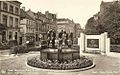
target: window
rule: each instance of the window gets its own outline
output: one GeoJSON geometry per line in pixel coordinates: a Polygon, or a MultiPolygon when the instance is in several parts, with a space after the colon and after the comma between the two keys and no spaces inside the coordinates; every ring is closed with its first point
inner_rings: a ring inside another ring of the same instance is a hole
{"type": "Polygon", "coordinates": [[[19,15],[19,10],[16,6],[15,9],[15,14],[19,15]]]}
{"type": "Polygon", "coordinates": [[[29,20],[29,24],[30,26],[30,22],[29,20]]]}
{"type": "Polygon", "coordinates": [[[15,18],[15,27],[18,27],[18,18],[15,18]]]}
{"type": "Polygon", "coordinates": [[[27,28],[27,33],[28,31],[28,26],[27,28]]]}
{"type": "Polygon", "coordinates": [[[31,21],[31,25],[33,25],[33,21],[31,21]]]}
{"type": "Polygon", "coordinates": [[[38,31],[38,28],[36,28],[36,31],[38,31]]]}
{"type": "Polygon", "coordinates": [[[1,32],[3,33],[2,36],[2,42],[5,42],[6,40],[6,31],[1,32]]]}
{"type": "Polygon", "coordinates": [[[13,39],[12,38],[12,32],[9,32],[9,40],[13,39]]]}
{"type": "Polygon", "coordinates": [[[40,27],[42,32],[42,25],[40,27]]]}
{"type": "Polygon", "coordinates": [[[3,15],[3,24],[7,26],[7,16],[5,15],[3,15]]]}
{"type": "Polygon", "coordinates": [[[48,25],[48,29],[49,31],[49,27],[48,25]]]}
{"type": "Polygon", "coordinates": [[[13,27],[13,17],[10,17],[9,21],[10,19],[9,23],[9,26],[12,27],[13,27]]]}
{"type": "Polygon", "coordinates": [[[29,33],[31,30],[29,26],[29,28],[29,33]]]}
{"type": "Polygon", "coordinates": [[[28,26],[29,22],[27,19],[27,24],[28,26]]]}
{"type": "Polygon", "coordinates": [[[3,10],[6,11],[8,10],[8,6],[7,3],[3,2],[3,10]]]}
{"type": "Polygon", "coordinates": [[[17,40],[17,32],[15,32],[15,40],[17,40]]]}
{"type": "Polygon", "coordinates": [[[10,5],[9,12],[12,13],[13,13],[13,7],[14,6],[10,5]]]}
{"type": "Polygon", "coordinates": [[[1,9],[1,0],[0,2],[0,11],[1,9]]]}
{"type": "Polygon", "coordinates": [[[33,29],[33,34],[34,32],[34,27],[33,29]]]}

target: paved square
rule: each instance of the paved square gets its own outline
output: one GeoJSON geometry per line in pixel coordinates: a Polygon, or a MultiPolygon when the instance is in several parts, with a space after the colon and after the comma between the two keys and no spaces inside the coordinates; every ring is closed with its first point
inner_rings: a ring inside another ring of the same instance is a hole
{"type": "Polygon", "coordinates": [[[92,57],[96,65],[94,68],[88,70],[76,72],[69,72],[59,73],[46,71],[42,71],[37,69],[30,68],[30,67],[26,65],[26,61],[28,57],[36,55],[39,55],[39,52],[31,52],[23,54],[19,54],[18,56],[11,56],[10,54],[10,57],[6,51],[6,55],[1,54],[0,57],[1,61],[0,59],[0,75],[4,75],[4,74],[1,73],[5,73],[5,75],[11,75],[15,74],[13,75],[119,75],[120,73],[120,58],[114,57],[110,57],[105,55],[95,54],[89,54],[85,53],[84,55],[91,57],[92,57]],[[3,72],[5,71],[7,70],[7,72],[3,72]]]}

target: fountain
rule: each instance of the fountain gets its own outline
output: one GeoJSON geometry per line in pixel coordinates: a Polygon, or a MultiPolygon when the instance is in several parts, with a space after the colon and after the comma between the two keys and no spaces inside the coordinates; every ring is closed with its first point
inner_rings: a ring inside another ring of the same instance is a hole
{"type": "Polygon", "coordinates": [[[61,62],[67,60],[74,60],[79,58],[80,57],[79,54],[79,50],[72,49],[68,47],[67,42],[68,39],[67,34],[64,30],[64,33],[62,30],[59,34],[59,36],[58,40],[55,40],[56,37],[54,36],[56,36],[54,31],[48,31],[48,40],[49,42],[48,43],[49,49],[42,50],[40,51],[41,55],[40,53],[40,59],[42,60],[46,59],[51,60],[59,60],[61,62]]]}
{"type": "Polygon", "coordinates": [[[33,58],[29,58],[27,62],[28,65],[39,68],[48,69],[53,69],[64,70],[75,69],[79,69],[91,66],[92,64],[93,66],[93,63],[91,59],[87,58],[84,56],[82,56],[80,57],[79,49],[73,49],[72,46],[72,37],[71,35],[68,39],[68,34],[64,31],[63,30],[59,33],[58,38],[56,38],[56,34],[54,30],[50,30],[49,32],[48,30],[47,37],[48,45],[48,49],[46,49],[40,50],[40,56],[38,56],[33,58]]]}

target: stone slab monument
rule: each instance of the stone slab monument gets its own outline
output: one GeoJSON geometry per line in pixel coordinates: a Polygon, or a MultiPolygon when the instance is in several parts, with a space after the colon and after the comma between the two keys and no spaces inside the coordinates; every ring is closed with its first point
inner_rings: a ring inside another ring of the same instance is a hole
{"type": "Polygon", "coordinates": [[[80,34],[80,38],[78,38],[78,44],[80,47],[80,54],[82,54],[84,52],[90,52],[95,53],[106,54],[110,52],[110,38],[108,38],[108,36],[107,32],[105,32],[100,35],[86,35],[83,33],[80,34]]]}

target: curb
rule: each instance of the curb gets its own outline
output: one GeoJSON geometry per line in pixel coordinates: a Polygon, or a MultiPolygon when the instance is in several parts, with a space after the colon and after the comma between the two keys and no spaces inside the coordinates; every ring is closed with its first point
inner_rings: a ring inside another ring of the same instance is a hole
{"type": "Polygon", "coordinates": [[[96,66],[94,62],[92,63],[94,64],[88,67],[79,69],[67,70],[57,70],[49,69],[45,69],[33,67],[28,65],[26,61],[25,65],[26,63],[26,66],[32,69],[41,71],[52,72],[60,73],[67,72],[75,72],[87,70],[94,68],[96,66]]]}

